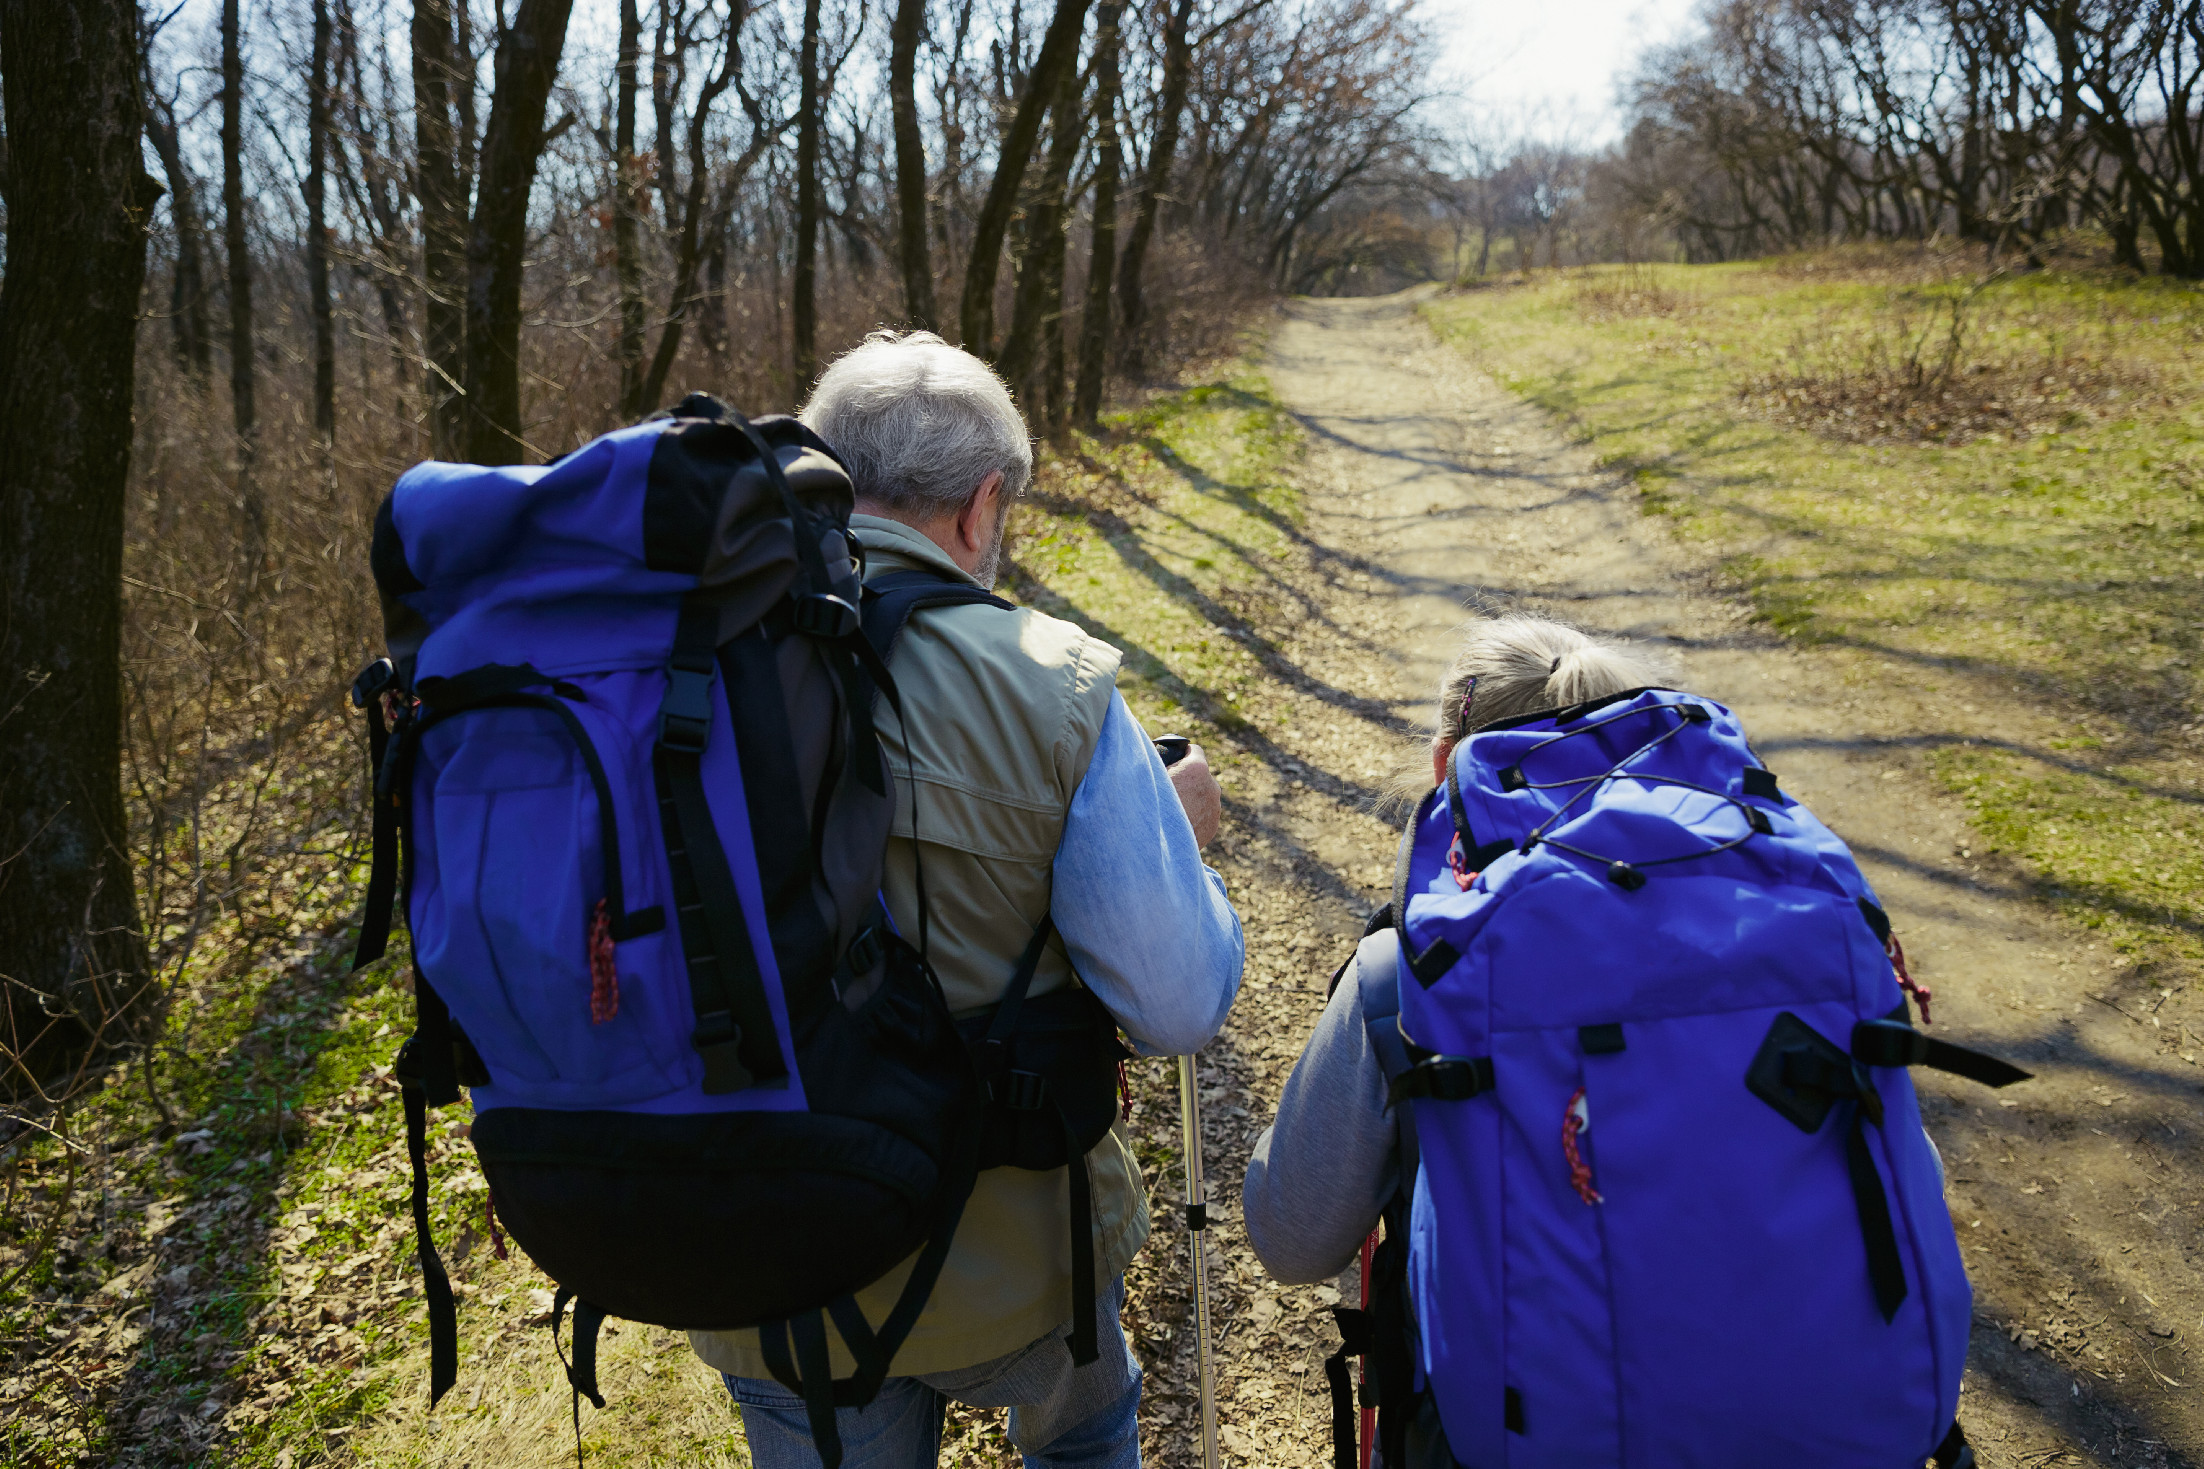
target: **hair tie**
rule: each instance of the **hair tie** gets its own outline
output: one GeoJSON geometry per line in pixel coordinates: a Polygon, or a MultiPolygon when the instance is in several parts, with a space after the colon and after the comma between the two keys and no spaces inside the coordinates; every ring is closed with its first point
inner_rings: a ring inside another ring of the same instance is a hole
{"type": "Polygon", "coordinates": [[[1478,679],[1476,675],[1472,675],[1468,678],[1461,702],[1459,713],[1459,721],[1462,732],[1466,734],[1469,727],[1469,715],[1478,679]]]}
{"type": "Polygon", "coordinates": [[[1555,655],[1549,668],[1549,676],[1557,673],[1562,659],[1562,655],[1555,655]]]}

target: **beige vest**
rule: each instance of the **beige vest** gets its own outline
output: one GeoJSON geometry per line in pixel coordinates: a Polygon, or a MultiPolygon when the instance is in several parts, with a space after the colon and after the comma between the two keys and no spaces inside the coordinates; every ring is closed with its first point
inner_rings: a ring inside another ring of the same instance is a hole
{"type": "MultiPolygon", "coordinates": [[[[880,734],[898,786],[897,830],[888,851],[886,892],[903,935],[917,941],[917,913],[912,824],[915,804],[930,909],[929,950],[953,1010],[961,1013],[996,1003],[1007,986],[1018,956],[1050,906],[1052,866],[1065,816],[1099,739],[1121,655],[1069,623],[1032,611],[963,606],[921,610],[906,625],[890,662],[911,726],[908,732],[883,708],[880,734]]],[[[893,1362],[896,1376],[966,1368],[1014,1352],[1071,1319],[1068,1174],[1064,1168],[1042,1173],[1001,1167],[981,1174],[929,1303],[893,1362]]],[[[1085,1159],[1094,1186],[1098,1286],[1104,1290],[1137,1252],[1149,1232],[1148,1200],[1121,1122],[1085,1159]]],[[[868,575],[918,567],[970,581],[933,542],[901,523],[859,514],[851,521],[868,553],[868,575]]],[[[769,1376],[754,1332],[691,1332],[693,1349],[713,1368],[745,1377],[769,1376]]],[[[856,1297],[875,1326],[887,1316],[909,1271],[908,1261],[856,1297]]],[[[1061,941],[1052,938],[1032,986],[1035,995],[1075,981],[1061,941]]],[[[835,1375],[853,1371],[853,1361],[829,1324],[835,1375]]]]}

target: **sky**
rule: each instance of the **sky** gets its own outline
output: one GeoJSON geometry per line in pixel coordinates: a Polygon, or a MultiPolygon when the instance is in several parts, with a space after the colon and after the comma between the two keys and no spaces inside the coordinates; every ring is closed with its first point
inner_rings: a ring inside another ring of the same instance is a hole
{"type": "Polygon", "coordinates": [[[1530,131],[1590,147],[1619,138],[1623,118],[1616,104],[1617,85],[1644,46],[1670,40],[1688,31],[1698,0],[1425,0],[1419,9],[1441,34],[1445,75],[1478,111],[1517,121],[1530,131]]]}

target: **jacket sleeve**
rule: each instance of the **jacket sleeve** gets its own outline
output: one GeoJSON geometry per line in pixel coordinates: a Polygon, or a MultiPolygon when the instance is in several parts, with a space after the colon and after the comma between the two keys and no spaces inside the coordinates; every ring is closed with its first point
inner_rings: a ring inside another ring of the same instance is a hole
{"type": "Polygon", "coordinates": [[[1237,994],[1244,958],[1243,934],[1220,877],[1202,863],[1191,827],[1157,752],[1120,697],[1114,694],[1100,737],[1068,811],[1052,870],[1051,911],[1079,978],[1099,997],[1143,1055],[1193,1054],[1218,1033],[1237,994]]]}
{"type": "Polygon", "coordinates": [[[1270,1275],[1287,1284],[1311,1283],[1335,1276],[1350,1263],[1398,1187],[1399,1147],[1395,1118],[1387,1111],[1385,1074],[1367,1036],[1355,966],[1343,974],[1284,1088],[1274,1122],[1257,1143],[1242,1189],[1244,1220],[1251,1243],[1270,1275]]]}

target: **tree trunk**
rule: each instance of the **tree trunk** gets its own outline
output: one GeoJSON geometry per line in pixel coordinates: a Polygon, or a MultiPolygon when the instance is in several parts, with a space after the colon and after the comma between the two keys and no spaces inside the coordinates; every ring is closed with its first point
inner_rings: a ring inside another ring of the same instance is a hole
{"type": "Polygon", "coordinates": [[[237,461],[248,542],[264,534],[264,517],[251,484],[253,451],[256,428],[254,338],[242,149],[242,69],[239,0],[224,0],[219,23],[223,82],[221,106],[220,141],[223,163],[224,231],[228,285],[230,368],[237,461]]]}
{"type": "Polygon", "coordinates": [[[6,971],[0,1095],[20,1097],[100,1043],[118,1039],[149,1000],[121,791],[121,570],[126,482],[132,443],[135,324],[144,277],[148,218],[160,191],[141,163],[144,80],[133,0],[0,0],[0,89],[5,93],[7,268],[0,282],[0,710],[5,710],[6,756],[0,759],[0,964],[6,971]]]}
{"type": "Polygon", "coordinates": [[[635,123],[638,88],[637,72],[640,52],[640,20],[638,0],[621,0],[614,145],[615,185],[613,218],[619,313],[620,404],[623,417],[634,420],[647,411],[641,395],[646,324],[639,237],[640,204],[645,188],[635,150],[635,123]]]}
{"type": "Polygon", "coordinates": [[[333,327],[330,292],[326,199],[327,157],[330,145],[330,51],[331,29],[328,0],[313,0],[308,109],[308,169],[304,192],[308,219],[305,251],[314,356],[313,417],[315,430],[325,446],[333,446],[335,375],[333,327]]]}
{"type": "Polygon", "coordinates": [[[196,185],[183,158],[177,126],[157,96],[152,98],[146,114],[146,130],[167,176],[171,215],[177,238],[176,260],[170,295],[171,328],[174,356],[195,385],[203,388],[211,369],[211,330],[208,315],[204,257],[204,224],[200,215],[196,185]]]}
{"type": "Polygon", "coordinates": [[[889,84],[896,161],[900,266],[904,282],[905,315],[912,327],[934,331],[937,318],[927,226],[927,167],[915,96],[916,59],[925,26],[925,0],[900,0],[891,28],[889,84]]]}
{"type": "Polygon", "coordinates": [[[800,55],[800,97],[798,130],[796,231],[792,294],[792,364],[797,396],[807,393],[816,375],[816,254],[820,205],[818,52],[821,0],[806,0],[800,55]]]}
{"type": "Polygon", "coordinates": [[[1055,10],[1011,125],[1005,136],[992,181],[977,218],[960,302],[959,323],[963,346],[984,357],[994,356],[994,299],[1001,249],[1040,127],[1067,70],[1076,72],[1078,45],[1089,0],[1056,0],[1055,10]]]}
{"type": "Polygon", "coordinates": [[[1122,163],[1116,116],[1121,84],[1119,57],[1121,4],[1106,0],[1098,8],[1094,69],[1096,77],[1096,165],[1093,228],[1086,296],[1083,302],[1077,376],[1073,400],[1073,420],[1090,429],[1097,423],[1107,373],[1112,333],[1112,290],[1116,269],[1116,228],[1117,200],[1122,163]]]}
{"type": "MultiPolygon", "coordinates": [[[[696,286],[706,232],[724,229],[725,218],[717,215],[708,227],[704,221],[710,180],[707,138],[711,109],[740,72],[741,60],[739,31],[728,34],[719,68],[705,79],[688,120],[686,135],[687,180],[676,188],[670,154],[675,98],[670,86],[657,99],[662,172],[669,226],[675,228],[675,272],[664,326],[644,380],[642,396],[646,406],[662,402],[687,319],[698,304],[696,286]]],[[[758,127],[745,151],[728,167],[723,201],[730,210],[743,178],[772,140],[774,132],[758,127]]],[[[677,57],[687,45],[686,37],[676,36],[676,63],[669,68],[661,45],[659,66],[678,76],[682,69],[677,57]]]]}
{"type": "Polygon", "coordinates": [[[1165,27],[1163,79],[1157,105],[1155,131],[1134,221],[1119,268],[1120,317],[1123,367],[1128,376],[1138,380],[1144,370],[1145,344],[1142,333],[1144,312],[1143,275],[1145,260],[1155,229],[1159,209],[1167,189],[1191,81],[1192,49],[1190,26],[1195,0],[1177,0],[1165,27]]]}
{"type": "Polygon", "coordinates": [[[711,222],[713,227],[704,248],[704,286],[698,318],[699,334],[705,346],[715,377],[723,377],[728,346],[727,307],[727,237],[733,201],[729,199],[724,209],[715,210],[711,222]]]}
{"type": "Polygon", "coordinates": [[[1066,247],[1068,178],[1083,138],[1080,77],[1075,66],[1065,69],[1051,111],[1053,126],[1049,150],[1033,196],[1015,287],[1011,321],[1000,352],[1000,370],[1025,409],[1030,425],[1052,433],[1062,424],[1062,347],[1061,320],[1066,247]]]}
{"type": "Polygon", "coordinates": [[[465,370],[466,196],[459,172],[452,95],[456,72],[452,0],[415,0],[411,30],[416,144],[416,190],[420,206],[423,251],[424,323],[424,396],[432,454],[441,459],[454,459],[463,452],[464,403],[460,389],[465,370]]]}
{"type": "Polygon", "coordinates": [[[478,464],[517,464],[524,460],[519,367],[521,300],[528,202],[544,142],[544,111],[558,68],[573,0],[521,0],[497,49],[495,90],[480,153],[476,205],[467,250],[465,386],[468,459],[478,464]]]}

